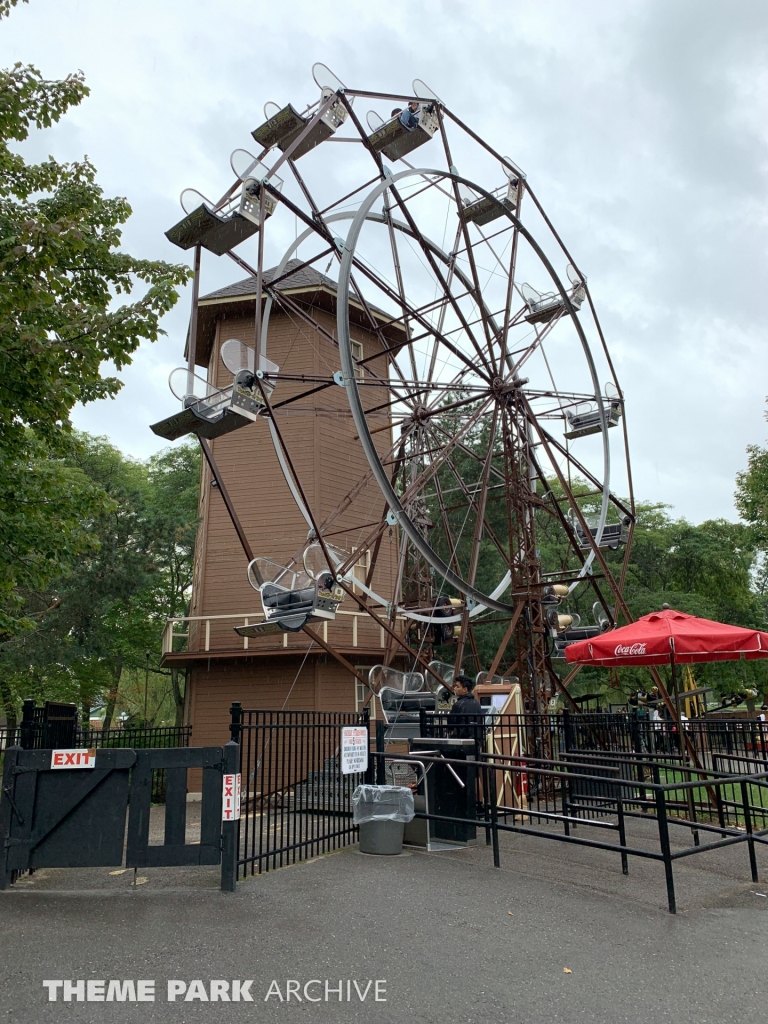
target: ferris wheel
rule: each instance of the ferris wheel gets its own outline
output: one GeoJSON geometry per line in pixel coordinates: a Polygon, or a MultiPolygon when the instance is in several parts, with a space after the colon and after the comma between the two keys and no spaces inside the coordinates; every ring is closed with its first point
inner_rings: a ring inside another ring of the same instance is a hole
{"type": "Polygon", "coordinates": [[[437,653],[444,664],[518,676],[535,705],[551,697],[561,683],[553,666],[568,644],[611,628],[618,614],[634,519],[624,400],[584,272],[567,250],[523,170],[464,124],[439,95],[417,78],[410,92],[387,94],[349,88],[319,63],[312,70],[319,93],[306,107],[267,103],[264,122],[251,132],[257,147],[236,150],[229,159],[236,180],[217,203],[190,189],[181,195],[185,217],[166,234],[175,244],[228,256],[255,278],[266,304],[257,303],[253,346],[227,340],[220,354],[233,379],[222,387],[195,380],[192,364],[177,371],[171,383],[183,409],[152,429],[169,439],[191,432],[208,439],[264,418],[288,489],[307,524],[307,540],[286,566],[260,554],[249,565],[249,578],[263,600],[265,622],[248,628],[253,636],[269,628],[296,629],[333,616],[348,596],[387,627],[407,664],[388,656],[410,680],[437,653]],[[281,416],[306,417],[305,435],[317,431],[317,393],[322,393],[332,415],[347,419],[351,470],[340,476],[333,499],[321,501],[304,486],[281,416]],[[277,309],[323,337],[332,347],[301,380],[275,360],[270,330],[277,309]],[[292,301],[285,285],[308,273],[335,295],[335,318],[292,301]],[[477,641],[489,625],[494,630],[492,647],[477,641]],[[385,556],[392,571],[376,572],[385,556]]]}

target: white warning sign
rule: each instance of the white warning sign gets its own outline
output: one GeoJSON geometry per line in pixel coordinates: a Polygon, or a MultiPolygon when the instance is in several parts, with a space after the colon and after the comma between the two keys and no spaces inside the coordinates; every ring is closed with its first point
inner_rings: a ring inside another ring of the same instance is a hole
{"type": "Polygon", "coordinates": [[[368,767],[369,734],[366,726],[351,726],[341,728],[341,768],[342,774],[356,774],[365,772],[368,767]]]}
{"type": "Polygon", "coordinates": [[[225,774],[222,776],[223,780],[222,803],[222,820],[227,821],[238,820],[241,816],[240,812],[241,802],[241,773],[236,774],[225,774]]]}

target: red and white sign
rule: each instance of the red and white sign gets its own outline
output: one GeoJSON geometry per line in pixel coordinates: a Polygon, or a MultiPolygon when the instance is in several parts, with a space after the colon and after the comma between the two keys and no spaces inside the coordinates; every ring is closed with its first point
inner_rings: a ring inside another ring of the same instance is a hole
{"type": "MultiPolygon", "coordinates": [[[[527,800],[528,794],[528,777],[527,772],[521,771],[516,774],[515,781],[515,791],[522,800],[527,800]]],[[[526,763],[524,761],[520,763],[520,768],[524,769],[526,767],[526,763]]]]}
{"type": "Polygon", "coordinates": [[[646,642],[641,642],[625,646],[620,644],[615,647],[614,654],[616,657],[625,656],[644,656],[646,653],[646,642]]]}
{"type": "Polygon", "coordinates": [[[241,813],[241,773],[236,774],[223,774],[222,812],[222,821],[231,821],[240,819],[241,813]]]}
{"type": "Polygon", "coordinates": [[[359,774],[365,772],[368,766],[369,734],[367,727],[363,726],[341,727],[341,768],[342,774],[359,774]]]}
{"type": "Polygon", "coordinates": [[[96,756],[96,748],[89,749],[60,749],[52,751],[51,764],[51,769],[95,768],[96,756]]]}

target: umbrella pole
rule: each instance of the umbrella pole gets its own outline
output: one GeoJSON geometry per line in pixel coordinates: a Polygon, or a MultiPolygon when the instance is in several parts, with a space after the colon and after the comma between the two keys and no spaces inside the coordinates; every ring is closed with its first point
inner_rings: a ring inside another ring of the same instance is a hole
{"type": "Polygon", "coordinates": [[[674,700],[675,714],[678,731],[678,743],[681,755],[685,760],[685,746],[682,725],[679,694],[674,650],[670,654],[671,677],[674,700]]]}

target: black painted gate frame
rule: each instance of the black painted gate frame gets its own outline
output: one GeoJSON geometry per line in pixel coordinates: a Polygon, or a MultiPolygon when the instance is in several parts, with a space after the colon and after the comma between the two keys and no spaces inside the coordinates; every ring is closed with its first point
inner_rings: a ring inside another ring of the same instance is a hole
{"type": "Polygon", "coordinates": [[[0,889],[6,889],[20,872],[43,867],[120,867],[124,860],[128,868],[221,864],[221,889],[235,891],[238,820],[222,821],[222,777],[239,772],[239,745],[231,741],[223,747],[146,749],[136,751],[128,748],[96,749],[94,768],[51,769],[52,750],[24,750],[15,746],[6,750],[0,804],[0,889]],[[200,843],[186,844],[186,775],[189,768],[203,769],[200,843]],[[167,779],[164,844],[149,844],[152,773],[164,769],[167,779]]]}

